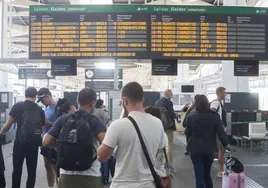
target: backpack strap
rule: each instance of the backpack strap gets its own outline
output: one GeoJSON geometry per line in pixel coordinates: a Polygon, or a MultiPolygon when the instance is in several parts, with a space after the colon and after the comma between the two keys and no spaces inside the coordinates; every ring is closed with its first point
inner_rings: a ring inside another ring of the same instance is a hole
{"type": "Polygon", "coordinates": [[[218,101],[220,103],[217,108],[215,112],[218,113],[220,108],[221,106],[222,108],[222,104],[220,100],[216,99],[214,100],[210,103],[210,104],[216,101],[218,101]]]}
{"type": "Polygon", "coordinates": [[[167,155],[166,148],[164,146],[163,150],[166,162],[167,166],[169,163],[169,161],[167,155]]]}
{"type": "Polygon", "coordinates": [[[148,163],[148,165],[150,169],[152,175],[157,188],[163,187],[161,185],[161,180],[157,173],[156,172],[154,168],[154,165],[153,165],[151,160],[146,146],[142,136],[139,128],[135,120],[130,116],[126,117],[130,120],[134,127],[136,131],[140,141],[143,151],[143,152],[148,163]]]}

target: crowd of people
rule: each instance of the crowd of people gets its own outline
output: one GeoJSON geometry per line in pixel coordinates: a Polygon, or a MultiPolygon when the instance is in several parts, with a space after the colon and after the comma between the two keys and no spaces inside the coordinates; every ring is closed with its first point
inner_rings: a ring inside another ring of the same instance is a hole
{"type": "MultiPolygon", "coordinates": [[[[18,126],[13,151],[13,163],[12,188],[20,188],[24,159],[26,163],[28,176],[25,188],[34,188],[35,186],[39,147],[44,160],[48,188],[103,188],[107,180],[103,181],[101,170],[106,161],[116,158],[115,168],[112,174],[113,179],[110,187],[128,188],[166,188],[170,187],[172,172],[176,171],[172,154],[173,134],[176,129],[175,120],[178,115],[174,112],[172,100],[173,95],[171,90],[166,90],[163,97],[157,101],[154,106],[143,107],[144,98],[142,86],[136,82],[130,82],[123,87],[121,96],[123,109],[121,117],[110,124],[109,116],[103,108],[103,100],[97,98],[96,93],[93,89],[84,88],[77,95],[78,109],[66,99],[60,99],[56,102],[47,88],[42,88],[38,91],[32,87],[27,88],[25,92],[25,101],[16,104],[12,107],[8,119],[0,131],[0,135],[6,133],[15,122],[18,126]],[[38,105],[39,101],[45,106],[45,111],[38,105]]],[[[212,188],[213,184],[211,179],[210,171],[216,151],[218,152],[219,166],[218,177],[222,177],[224,152],[229,143],[224,129],[226,125],[226,113],[222,104],[225,94],[225,88],[221,87],[216,90],[217,99],[210,103],[205,95],[197,95],[192,106],[188,109],[183,123],[187,140],[186,155],[190,154],[190,158],[193,164],[196,181],[196,188],[212,188]]],[[[6,188],[4,170],[4,158],[0,149],[0,188],[6,188]]]]}

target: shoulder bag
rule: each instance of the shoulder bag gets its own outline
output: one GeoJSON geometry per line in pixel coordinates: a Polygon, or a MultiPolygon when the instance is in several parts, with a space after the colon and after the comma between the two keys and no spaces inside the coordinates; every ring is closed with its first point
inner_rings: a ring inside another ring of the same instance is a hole
{"type": "Polygon", "coordinates": [[[135,128],[139,138],[144,154],[148,163],[148,165],[150,169],[151,173],[153,177],[156,188],[165,188],[162,185],[160,176],[157,174],[155,170],[151,160],[147,149],[143,139],[139,128],[135,120],[130,116],[126,117],[130,120],[135,128]]]}

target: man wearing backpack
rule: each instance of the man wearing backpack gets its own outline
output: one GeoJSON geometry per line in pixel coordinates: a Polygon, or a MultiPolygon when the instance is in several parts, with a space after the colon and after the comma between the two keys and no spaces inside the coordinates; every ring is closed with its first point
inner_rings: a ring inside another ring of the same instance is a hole
{"type": "MultiPolygon", "coordinates": [[[[173,160],[173,152],[172,154],[173,140],[174,136],[173,135],[175,129],[176,131],[176,127],[175,120],[177,116],[175,112],[174,113],[173,102],[170,100],[173,98],[173,94],[171,90],[169,89],[167,89],[164,93],[164,97],[163,97],[156,102],[156,106],[161,107],[167,108],[166,109],[167,111],[170,118],[171,118],[173,124],[174,125],[169,128],[171,129],[165,130],[165,131],[168,137],[169,144],[168,155],[169,161],[171,166],[172,166],[173,160]]],[[[174,168],[173,170],[175,170],[174,168]]]]}
{"type": "Polygon", "coordinates": [[[12,188],[20,188],[22,171],[24,159],[26,159],[26,164],[28,173],[28,177],[26,185],[26,188],[34,188],[36,179],[36,173],[38,158],[38,150],[41,143],[42,126],[44,125],[45,121],[45,116],[42,108],[35,103],[37,94],[37,90],[32,87],[26,88],[25,95],[26,99],[24,102],[20,102],[14,105],[11,110],[7,121],[0,132],[0,136],[1,135],[7,132],[11,127],[13,123],[17,122],[17,129],[16,138],[14,143],[13,154],[13,165],[12,184],[12,188]]]}
{"type": "MultiPolygon", "coordinates": [[[[226,93],[226,89],[223,87],[218,87],[216,90],[217,99],[213,100],[210,105],[211,110],[212,110],[218,113],[220,116],[223,125],[226,129],[227,126],[226,111],[222,103],[223,99],[224,100],[226,93]]],[[[218,138],[217,140],[218,144],[218,172],[217,176],[218,178],[222,178],[222,176],[224,169],[224,158],[225,150],[223,146],[221,144],[218,138]]]]}
{"type": "Polygon", "coordinates": [[[100,143],[102,143],[106,130],[104,123],[95,116],[91,114],[95,106],[96,97],[96,93],[93,89],[85,88],[78,93],[78,98],[79,110],[71,114],[59,117],[48,132],[43,139],[43,147],[57,148],[58,157],[57,164],[60,170],[59,188],[103,188],[104,186],[102,182],[102,175],[100,171],[101,165],[97,158],[97,149],[100,143]]]}
{"type": "Polygon", "coordinates": [[[119,119],[113,122],[108,129],[103,143],[98,150],[98,160],[102,162],[110,158],[110,157],[116,147],[116,161],[115,174],[110,188],[120,187],[121,188],[155,188],[152,172],[144,151],[141,144],[140,138],[134,124],[130,119],[130,117],[135,121],[147,148],[147,153],[149,156],[153,170],[155,165],[156,157],[158,151],[162,151],[165,145],[164,141],[165,135],[162,123],[158,118],[144,112],[143,105],[143,90],[140,84],[136,82],[130,82],[123,87],[122,92],[122,102],[124,109],[128,114],[128,118],[119,119]]]}

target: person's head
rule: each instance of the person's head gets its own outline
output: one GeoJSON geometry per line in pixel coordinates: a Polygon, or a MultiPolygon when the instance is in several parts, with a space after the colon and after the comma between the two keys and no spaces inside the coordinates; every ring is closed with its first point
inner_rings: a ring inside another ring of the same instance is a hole
{"type": "Polygon", "coordinates": [[[102,99],[98,99],[96,102],[95,108],[103,108],[104,101],[102,99]]]}
{"type": "Polygon", "coordinates": [[[161,120],[161,113],[159,108],[157,107],[152,106],[148,106],[144,108],[145,112],[150,114],[155,117],[161,120]]]}
{"type": "Polygon", "coordinates": [[[135,82],[130,82],[123,87],[122,92],[122,104],[124,108],[125,112],[131,113],[129,112],[133,111],[144,111],[143,108],[143,89],[141,85],[139,83],[135,82]]]}
{"type": "Polygon", "coordinates": [[[199,95],[196,97],[195,104],[195,110],[198,112],[208,112],[210,109],[210,105],[208,100],[206,96],[204,95],[199,95]]]}
{"type": "Polygon", "coordinates": [[[165,89],[164,96],[169,99],[173,98],[173,94],[172,90],[168,89],[166,91],[165,89]]]}
{"type": "Polygon", "coordinates": [[[216,94],[218,99],[220,100],[224,100],[226,93],[226,88],[222,87],[218,87],[216,90],[216,94]]]}
{"type": "Polygon", "coordinates": [[[199,95],[200,94],[196,94],[194,97],[194,101],[196,101],[196,100],[199,95]]]}
{"type": "Polygon", "coordinates": [[[25,98],[28,100],[35,102],[36,101],[37,93],[37,89],[33,87],[30,87],[26,89],[25,92],[25,98]]]}
{"type": "Polygon", "coordinates": [[[54,101],[52,97],[52,95],[50,91],[48,91],[50,90],[46,88],[42,88],[40,89],[39,90],[37,95],[38,99],[37,103],[38,102],[40,102],[46,106],[46,107],[52,105],[54,101]]]}
{"type": "Polygon", "coordinates": [[[195,105],[195,102],[197,98],[199,95],[200,94],[196,94],[194,97],[193,105],[195,105]]]}
{"type": "Polygon", "coordinates": [[[93,89],[87,88],[85,88],[81,90],[78,94],[77,100],[79,105],[79,108],[82,109],[87,110],[89,112],[93,112],[91,111],[95,108],[96,96],[97,98],[96,93],[93,89]]]}
{"type": "Polygon", "coordinates": [[[74,106],[65,98],[61,99],[59,99],[57,103],[56,110],[57,117],[59,117],[65,114],[69,114],[74,112],[76,110],[74,106]]]}

